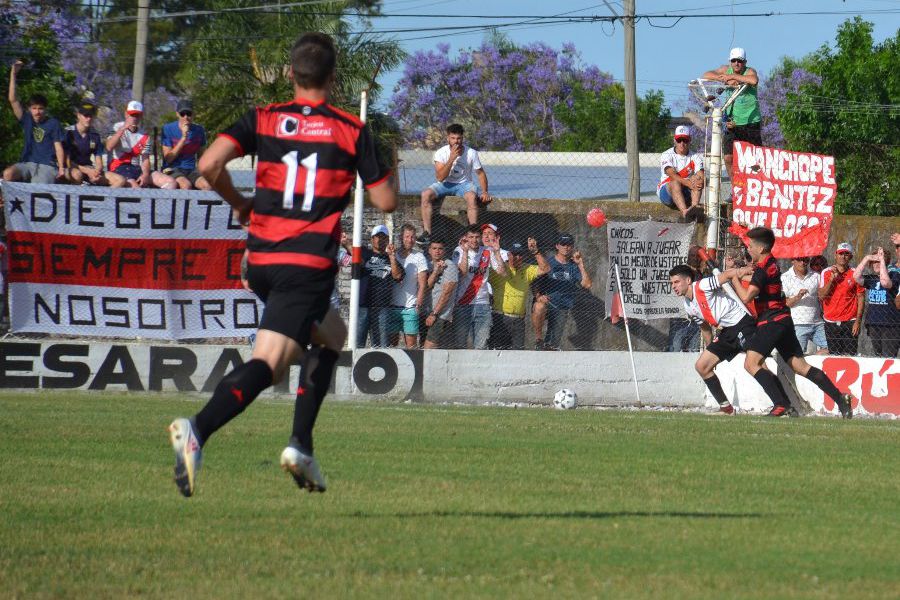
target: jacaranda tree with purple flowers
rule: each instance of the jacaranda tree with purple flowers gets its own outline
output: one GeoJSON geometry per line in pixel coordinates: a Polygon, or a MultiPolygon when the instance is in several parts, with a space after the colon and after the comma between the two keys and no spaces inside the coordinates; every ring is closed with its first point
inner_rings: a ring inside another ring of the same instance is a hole
{"type": "Polygon", "coordinates": [[[474,147],[489,150],[549,150],[567,128],[559,116],[558,107],[575,105],[575,88],[597,95],[612,83],[612,77],[593,65],[583,65],[573,45],[567,44],[558,50],[541,43],[519,46],[495,40],[484,42],[479,48],[460,51],[455,57],[451,56],[448,44],[440,44],[435,51],[420,51],[407,57],[403,77],[396,88],[391,103],[391,116],[398,121],[407,144],[414,147],[435,148],[443,143],[445,126],[456,121],[464,125],[467,139],[474,147]]]}

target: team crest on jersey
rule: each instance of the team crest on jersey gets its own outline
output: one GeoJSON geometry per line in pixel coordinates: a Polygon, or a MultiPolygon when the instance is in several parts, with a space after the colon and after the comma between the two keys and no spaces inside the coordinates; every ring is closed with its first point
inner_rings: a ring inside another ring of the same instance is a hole
{"type": "Polygon", "coordinates": [[[35,142],[40,143],[44,140],[45,132],[42,128],[34,127],[32,131],[33,133],[33,138],[35,142]]]}
{"type": "Polygon", "coordinates": [[[276,137],[293,137],[297,134],[299,126],[299,118],[285,114],[280,114],[278,118],[276,129],[276,137]]]}
{"type": "Polygon", "coordinates": [[[310,115],[313,109],[309,106],[303,106],[302,110],[302,114],[306,116],[310,115]]]}

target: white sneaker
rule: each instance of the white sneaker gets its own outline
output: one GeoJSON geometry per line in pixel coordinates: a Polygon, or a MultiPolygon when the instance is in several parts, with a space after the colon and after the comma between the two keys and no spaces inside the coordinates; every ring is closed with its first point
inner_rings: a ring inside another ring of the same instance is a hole
{"type": "Polygon", "coordinates": [[[291,446],[287,446],[282,453],[280,461],[282,469],[289,473],[300,488],[308,490],[310,492],[325,492],[326,488],[326,482],[320,471],[317,461],[314,457],[306,454],[291,446]]]}
{"type": "Polygon", "coordinates": [[[196,477],[200,470],[202,462],[202,452],[198,437],[194,432],[190,421],[185,418],[178,418],[172,422],[168,428],[170,439],[175,455],[174,480],[180,492],[187,498],[195,493],[196,477]]]}

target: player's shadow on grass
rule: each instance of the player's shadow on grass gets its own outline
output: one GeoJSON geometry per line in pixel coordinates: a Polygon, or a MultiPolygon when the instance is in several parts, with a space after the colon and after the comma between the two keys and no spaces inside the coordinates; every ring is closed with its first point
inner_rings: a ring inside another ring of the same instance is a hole
{"type": "Polygon", "coordinates": [[[467,518],[490,518],[514,520],[521,519],[539,519],[543,518],[562,519],[588,519],[633,518],[656,518],[660,517],[671,518],[712,519],[746,519],[763,518],[768,516],[762,513],[693,512],[683,511],[589,511],[541,512],[489,511],[424,511],[422,512],[404,512],[389,514],[354,512],[347,516],[355,518],[384,518],[388,517],[411,518],[448,518],[452,517],[467,518]]]}

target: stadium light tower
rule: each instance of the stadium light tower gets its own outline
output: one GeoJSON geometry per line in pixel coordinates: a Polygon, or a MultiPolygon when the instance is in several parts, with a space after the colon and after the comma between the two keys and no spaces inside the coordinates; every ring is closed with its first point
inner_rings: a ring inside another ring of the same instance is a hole
{"type": "Polygon", "coordinates": [[[709,115],[707,119],[707,129],[711,119],[712,125],[708,157],[710,180],[707,189],[706,213],[707,217],[707,231],[706,248],[708,253],[715,259],[718,244],[719,222],[719,193],[721,185],[722,153],[722,119],[724,112],[748,86],[744,84],[737,86],[729,86],[717,81],[706,79],[696,79],[689,82],[690,91],[701,101],[705,112],[709,115]],[[724,102],[721,101],[726,91],[731,91],[724,98],[724,102]]]}

